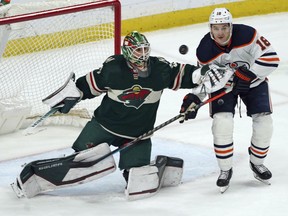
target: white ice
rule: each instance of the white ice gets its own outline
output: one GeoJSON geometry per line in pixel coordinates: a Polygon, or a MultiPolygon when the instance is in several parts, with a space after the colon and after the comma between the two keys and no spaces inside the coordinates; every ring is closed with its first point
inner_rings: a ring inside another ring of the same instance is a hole
{"type": "MultiPolygon", "coordinates": [[[[67,215],[79,215],[84,216],[95,215],[126,215],[146,215],[217,216],[223,215],[236,216],[253,216],[257,215],[266,216],[286,216],[288,212],[288,173],[287,169],[288,161],[287,157],[288,151],[288,120],[287,116],[288,94],[288,57],[287,53],[288,13],[273,14],[235,19],[233,23],[244,23],[254,27],[271,42],[281,58],[281,63],[279,67],[269,78],[274,111],[273,115],[274,123],[274,132],[270,150],[265,162],[266,166],[272,171],[273,175],[270,187],[255,180],[248,165],[249,161],[247,149],[250,143],[251,129],[251,119],[245,116],[245,108],[242,103],[242,118],[239,117],[239,111],[235,117],[235,126],[234,141],[235,145],[234,164],[234,172],[230,188],[224,194],[220,194],[216,184],[219,171],[213,150],[213,144],[211,132],[211,120],[208,116],[208,104],[199,110],[197,119],[181,124],[175,122],[156,132],[153,138],[153,156],[161,154],[183,158],[185,162],[182,184],[177,187],[163,188],[154,197],[136,201],[126,201],[124,194],[125,183],[119,170],[99,180],[78,186],[58,190],[40,195],[30,199],[18,199],[10,188],[10,184],[21,171],[21,165],[34,160],[55,157],[73,152],[70,147],[77,136],[80,132],[81,128],[57,126],[48,126],[46,130],[30,136],[23,136],[21,131],[14,133],[0,136],[0,214],[12,216],[67,215]]],[[[162,56],[169,60],[196,64],[195,50],[200,40],[208,30],[207,23],[145,33],[152,46],[152,55],[162,56]],[[178,49],[181,44],[187,44],[190,49],[188,54],[184,56],[178,53],[178,49]]],[[[176,92],[167,89],[163,95],[158,113],[157,125],[177,115],[183,97],[189,90],[183,90],[176,92]]],[[[114,159],[118,160],[117,153],[114,159]]]]}

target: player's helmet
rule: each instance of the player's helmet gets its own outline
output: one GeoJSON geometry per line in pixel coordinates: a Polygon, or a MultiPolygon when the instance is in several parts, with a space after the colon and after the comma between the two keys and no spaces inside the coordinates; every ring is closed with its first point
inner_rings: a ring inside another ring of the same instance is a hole
{"type": "Polygon", "coordinates": [[[212,34],[211,26],[214,24],[229,24],[230,28],[230,34],[229,38],[227,42],[229,41],[232,35],[232,27],[233,29],[232,20],[232,16],[229,10],[225,8],[217,8],[213,10],[209,18],[209,25],[211,38],[214,40],[214,38],[212,34]]]}
{"type": "Polygon", "coordinates": [[[151,47],[150,49],[150,44],[144,35],[136,31],[129,33],[124,39],[122,48],[122,52],[126,60],[134,66],[135,66],[141,70],[143,70],[142,71],[147,69],[148,60],[150,55],[151,47]]]}

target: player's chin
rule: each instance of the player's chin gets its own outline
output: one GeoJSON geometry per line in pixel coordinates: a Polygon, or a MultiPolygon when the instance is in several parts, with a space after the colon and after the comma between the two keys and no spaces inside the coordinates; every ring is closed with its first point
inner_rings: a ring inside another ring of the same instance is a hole
{"type": "Polygon", "coordinates": [[[226,45],[226,40],[223,38],[219,39],[218,37],[216,40],[215,38],[216,43],[217,43],[222,46],[226,45]]]}

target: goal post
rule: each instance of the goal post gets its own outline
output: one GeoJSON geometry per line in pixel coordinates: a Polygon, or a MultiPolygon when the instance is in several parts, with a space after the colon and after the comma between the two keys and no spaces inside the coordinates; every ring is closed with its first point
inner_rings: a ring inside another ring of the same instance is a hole
{"type": "MultiPolygon", "coordinates": [[[[1,88],[0,95],[0,134],[10,132],[22,127],[26,127],[33,119],[46,113],[51,108],[42,103],[42,99],[56,90],[63,84],[71,72],[75,72],[76,78],[78,78],[97,68],[101,67],[106,58],[114,54],[120,54],[121,34],[121,5],[119,0],[53,0],[46,2],[39,2],[9,5],[0,7],[0,84],[1,88]],[[10,117],[14,109],[14,114],[10,117]]],[[[101,97],[96,99],[82,101],[76,105],[71,112],[72,116],[76,116],[80,117],[83,113],[91,114],[95,108],[99,105],[101,97]]],[[[70,115],[65,115],[66,119],[70,115]]]]}

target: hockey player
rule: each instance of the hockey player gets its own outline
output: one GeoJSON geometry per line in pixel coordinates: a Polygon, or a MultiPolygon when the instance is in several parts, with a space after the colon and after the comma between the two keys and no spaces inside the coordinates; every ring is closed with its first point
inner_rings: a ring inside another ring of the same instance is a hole
{"type": "MultiPolygon", "coordinates": [[[[210,32],[203,37],[197,49],[196,54],[200,65],[203,65],[212,63],[225,65],[236,70],[233,81],[234,85],[233,91],[227,94],[220,99],[211,103],[210,114],[213,119],[212,130],[214,141],[214,148],[216,156],[220,169],[220,173],[217,184],[223,192],[228,188],[232,173],[233,141],[233,119],[238,97],[243,101],[247,109],[247,115],[252,118],[252,135],[249,149],[250,159],[249,163],[254,175],[257,179],[268,183],[272,175],[268,168],[263,164],[268,152],[273,129],[271,116],[272,110],[267,76],[273,72],[278,67],[279,61],[277,54],[267,39],[256,31],[253,27],[239,24],[232,24],[232,16],[228,9],[222,8],[217,8],[210,14],[209,23],[210,32]]],[[[215,91],[211,96],[218,94],[215,91]]]]}
{"type": "MultiPolygon", "coordinates": [[[[25,166],[13,187],[19,196],[23,195],[30,198],[45,191],[93,180],[115,171],[115,163],[112,155],[105,157],[110,151],[109,145],[120,147],[143,134],[153,129],[160,100],[163,90],[167,88],[175,90],[182,88],[196,88],[211,92],[216,91],[223,87],[233,73],[229,68],[210,65],[204,68],[199,68],[193,65],[176,63],[170,63],[163,58],[150,56],[151,47],[145,36],[137,31],[133,31],[124,38],[122,49],[123,54],[108,57],[101,67],[77,79],[76,83],[71,79],[61,88],[42,101],[52,107],[59,107],[61,113],[67,113],[77,103],[82,100],[91,99],[105,93],[100,106],[94,112],[94,116],[85,126],[72,146],[76,153],[68,157],[36,161],[30,163],[25,166]]],[[[175,185],[179,184],[182,174],[183,161],[179,158],[173,158],[165,156],[158,156],[154,164],[150,164],[151,158],[151,137],[145,137],[136,144],[120,152],[119,166],[127,183],[125,192],[128,199],[137,199],[152,195],[163,185],[175,185]]],[[[190,102],[196,104],[201,103],[198,99],[190,102]]]]}

